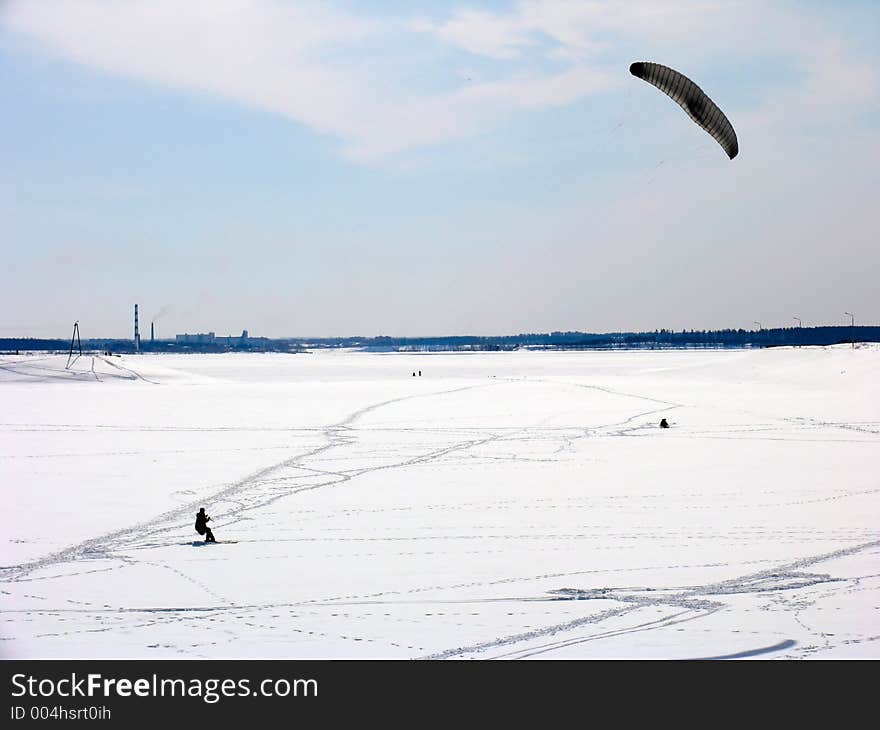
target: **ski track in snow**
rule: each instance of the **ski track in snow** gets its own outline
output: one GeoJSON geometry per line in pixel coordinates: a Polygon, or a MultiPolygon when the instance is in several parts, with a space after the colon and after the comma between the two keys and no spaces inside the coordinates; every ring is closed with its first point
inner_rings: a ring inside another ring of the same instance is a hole
{"type": "Polygon", "coordinates": [[[331,478],[319,484],[281,489],[275,494],[263,495],[258,488],[271,481],[272,475],[285,469],[298,467],[301,462],[335,448],[346,446],[354,440],[349,434],[351,424],[371,412],[386,406],[416,398],[422,398],[490,386],[468,386],[463,388],[404,397],[377,403],[355,411],[340,422],[321,430],[327,442],[323,445],[260,470],[212,494],[142,523],[92,539],[37,560],[14,566],[1,566],[5,579],[15,581],[35,570],[82,558],[107,557],[114,551],[140,541],[143,536],[159,534],[178,529],[180,521],[184,519],[189,523],[191,515],[205,502],[223,502],[254,492],[248,504],[242,503],[239,509],[218,515],[219,519],[234,520],[246,512],[264,506],[295,493],[336,485],[368,472],[427,462],[457,450],[488,442],[499,437],[494,435],[481,439],[470,440],[395,464],[358,470],[353,473],[333,472],[322,470],[309,470],[331,478]]]}
{"type": "MultiPolygon", "coordinates": [[[[616,539],[612,551],[627,550],[627,542],[646,538],[677,543],[723,538],[729,544],[787,540],[805,546],[813,542],[857,543],[787,561],[765,559],[554,572],[432,584],[370,592],[352,592],[293,601],[240,603],[192,575],[183,565],[139,555],[178,544],[189,531],[193,512],[205,502],[226,505],[213,519],[226,529],[302,492],[338,487],[379,472],[437,464],[450,457],[479,462],[553,463],[585,439],[650,438],[658,415],[696,406],[593,385],[530,377],[528,384],[595,392],[654,405],[620,420],[584,428],[537,424],[496,427],[358,427],[358,422],[386,408],[417,399],[436,399],[479,389],[497,389],[520,381],[499,377],[491,382],[388,399],[357,409],[334,424],[319,428],[155,427],[134,428],[105,425],[6,423],[0,426],[15,431],[59,431],[277,432],[320,436],[324,442],[257,471],[196,500],[188,500],[187,489],[174,494],[186,503],[144,522],[105,534],[31,561],[0,568],[0,583],[9,588],[31,586],[21,597],[41,602],[40,587],[56,579],[102,574],[148,566],[192,585],[217,605],[140,607],[66,599],[71,606],[0,610],[5,621],[23,615],[81,617],[80,627],[32,634],[34,639],[61,639],[120,630],[134,632],[185,620],[189,626],[182,634],[197,635],[196,627],[219,616],[264,632],[278,631],[279,622],[308,615],[313,621],[330,616],[356,622],[358,617],[343,610],[353,607],[388,608],[386,624],[407,623],[423,628],[432,622],[394,614],[404,606],[458,607],[430,613],[464,622],[480,614],[467,611],[467,606],[524,606],[523,621],[540,622],[532,607],[547,607],[545,624],[427,653],[404,631],[391,632],[396,637],[359,635],[357,630],[329,631],[287,623],[286,633],[332,642],[361,642],[393,647],[407,657],[433,659],[470,658],[519,659],[544,656],[610,639],[693,627],[728,608],[731,596],[767,597],[777,609],[791,616],[811,643],[787,639],[713,656],[719,658],[820,656],[838,646],[877,641],[880,636],[838,637],[812,624],[809,611],[836,594],[868,590],[861,582],[878,576],[838,577],[805,569],[880,549],[876,531],[855,528],[817,534],[809,528],[775,531],[741,526],[728,532],[693,530],[660,535],[653,524],[626,532],[593,534],[603,525],[583,525],[583,531],[547,532],[545,522],[517,523],[518,532],[449,533],[443,526],[420,525],[420,535],[241,538],[241,543],[338,544],[382,544],[382,552],[341,550],[338,557],[372,557],[434,555],[429,543],[478,542],[481,546],[455,555],[503,555],[507,549],[485,544],[534,541],[547,554],[570,549],[543,543],[616,539]],[[684,586],[572,587],[569,581],[658,570],[721,569],[762,561],[770,566],[728,579],[684,586]],[[351,467],[349,454],[366,434],[430,436],[448,441],[426,449],[423,443],[402,444],[397,455],[389,448],[381,453],[387,463],[351,467]],[[523,440],[556,443],[550,457],[473,453],[486,446],[517,445],[523,440]],[[554,622],[552,609],[560,606],[585,608],[585,615],[554,622]],[[388,553],[388,543],[416,543],[418,549],[388,553]],[[487,591],[509,585],[518,595],[487,596],[487,591]],[[91,561],[118,561],[111,567],[90,568],[91,561]],[[343,465],[339,470],[315,465],[333,460],[343,465]],[[570,584],[547,588],[552,581],[570,584]]],[[[796,435],[842,430],[861,437],[853,439],[815,438],[822,443],[880,444],[878,422],[845,422],[764,414],[757,422],[682,428],[664,438],[735,439],[794,442],[811,441],[796,435]]],[[[566,498],[499,499],[491,502],[456,502],[458,507],[475,506],[487,514],[524,510],[552,515],[576,507],[626,502],[628,510],[649,512],[668,492],[566,498]]],[[[285,513],[297,526],[338,517],[446,511],[449,501],[417,506],[340,507],[328,510],[298,509],[289,501],[285,513]]],[[[831,489],[813,498],[791,498],[790,489],[758,490],[771,499],[751,506],[775,509],[833,502],[880,493],[878,489],[831,489]]],[[[222,642],[214,632],[211,641],[154,643],[145,647],[188,656],[208,656],[214,647],[236,642],[236,632],[226,629],[222,642]]],[[[23,376],[101,380],[93,369],[66,374],[34,364],[38,359],[0,363],[1,369],[23,376]]],[[[725,493],[690,491],[678,496],[693,501],[682,510],[721,511],[734,508],[717,500],[725,493]]],[[[98,357],[120,373],[100,375],[155,383],[131,369],[98,357]]],[[[70,456],[59,454],[16,454],[13,458],[47,458],[70,456]]],[[[92,452],[91,456],[140,452],[92,452]]],[[[270,451],[290,447],[250,447],[270,451]]]]}
{"type": "MultiPolygon", "coordinates": [[[[724,603],[708,598],[741,593],[776,593],[811,588],[833,582],[846,582],[825,574],[801,573],[800,569],[819,563],[854,554],[867,549],[880,547],[880,539],[866,544],[825,554],[807,557],[797,561],[737,578],[667,593],[667,589],[612,591],[605,589],[586,591],[563,589],[559,592],[570,600],[609,599],[630,604],[560,625],[502,638],[472,646],[453,649],[424,657],[428,659],[444,659],[479,653],[560,633],[592,624],[600,624],[610,618],[618,618],[639,608],[671,607],[673,611],[665,618],[609,632],[601,632],[536,646],[510,653],[494,655],[490,658],[526,658],[557,649],[614,635],[668,626],[686,620],[693,620],[707,615],[724,607],[724,603]]],[[[783,642],[782,648],[790,648],[793,644],[783,642]]]]}

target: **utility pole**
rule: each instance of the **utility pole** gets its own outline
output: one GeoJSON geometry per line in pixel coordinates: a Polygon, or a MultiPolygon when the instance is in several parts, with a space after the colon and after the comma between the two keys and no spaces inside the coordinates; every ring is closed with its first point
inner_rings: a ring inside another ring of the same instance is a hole
{"type": "Polygon", "coordinates": [[[74,324],[68,359],[65,369],[69,369],[74,347],[74,340],[77,343],[79,356],[82,356],[82,351],[79,331],[78,324],[78,320],[74,324]]]}

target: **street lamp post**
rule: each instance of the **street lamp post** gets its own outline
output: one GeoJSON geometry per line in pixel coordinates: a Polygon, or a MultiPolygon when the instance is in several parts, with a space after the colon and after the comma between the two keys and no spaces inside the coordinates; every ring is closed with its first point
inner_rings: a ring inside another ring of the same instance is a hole
{"type": "Polygon", "coordinates": [[[798,329],[800,330],[802,327],[802,323],[800,318],[796,316],[795,316],[792,318],[798,321],[798,329]]]}

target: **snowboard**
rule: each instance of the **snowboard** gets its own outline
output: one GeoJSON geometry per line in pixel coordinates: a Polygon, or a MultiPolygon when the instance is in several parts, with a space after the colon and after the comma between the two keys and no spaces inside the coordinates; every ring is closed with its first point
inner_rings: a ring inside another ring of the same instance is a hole
{"type": "Polygon", "coordinates": [[[225,544],[235,544],[239,541],[233,540],[217,540],[213,542],[208,542],[201,540],[197,540],[199,541],[194,541],[190,544],[195,547],[198,546],[203,546],[225,544]]]}

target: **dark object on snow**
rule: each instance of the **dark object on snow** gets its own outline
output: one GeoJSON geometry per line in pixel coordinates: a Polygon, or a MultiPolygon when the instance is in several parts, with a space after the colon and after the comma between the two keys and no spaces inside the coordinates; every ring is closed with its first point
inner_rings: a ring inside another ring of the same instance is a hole
{"type": "Polygon", "coordinates": [[[196,515],[195,528],[196,532],[201,535],[205,535],[205,542],[216,542],[213,534],[210,528],[207,527],[207,522],[212,519],[206,514],[203,506],[196,515]]]}
{"type": "Polygon", "coordinates": [[[662,418],[660,422],[660,428],[669,428],[669,425],[665,418],[662,418]]]}

